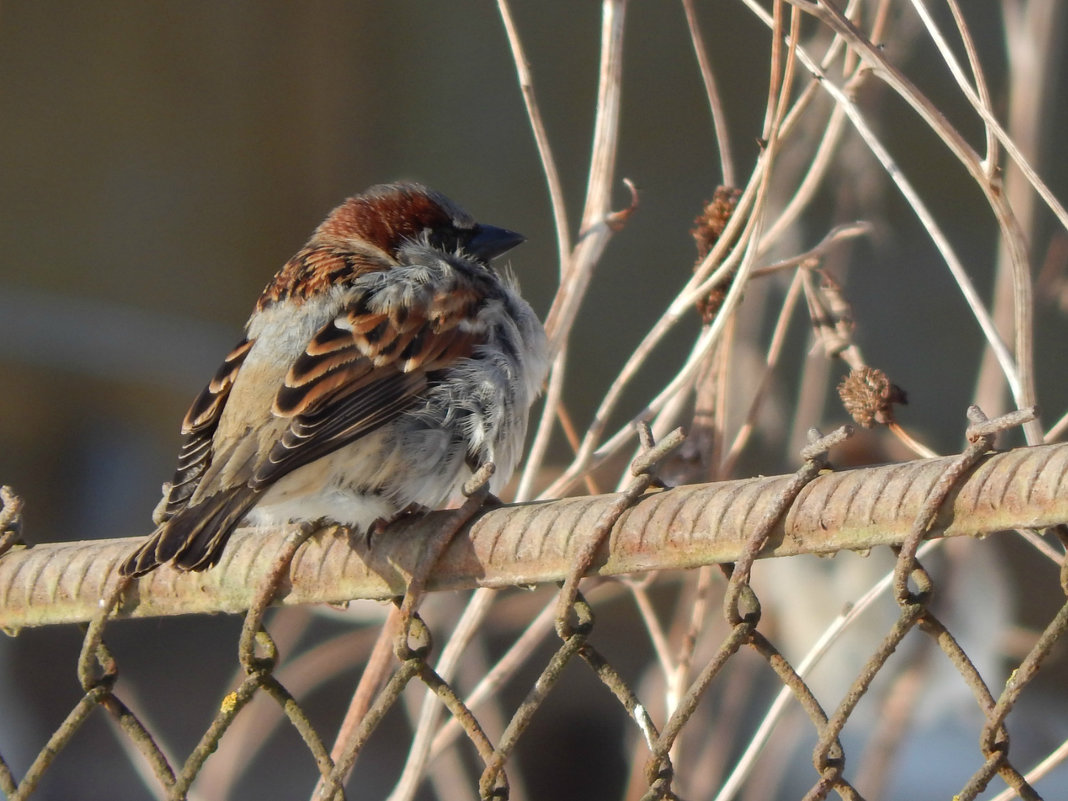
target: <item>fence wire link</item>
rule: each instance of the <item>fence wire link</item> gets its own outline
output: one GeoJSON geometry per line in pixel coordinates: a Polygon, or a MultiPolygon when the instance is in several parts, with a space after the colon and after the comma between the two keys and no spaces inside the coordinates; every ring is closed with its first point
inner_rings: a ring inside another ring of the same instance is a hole
{"type": "MultiPolygon", "coordinates": [[[[344,801],[344,785],[365,744],[411,682],[417,681],[432,691],[465,732],[483,766],[477,792],[484,801],[508,799],[510,790],[506,767],[528,728],[568,666],[578,657],[622,707],[648,751],[643,801],[680,798],[672,749],[708,691],[729,661],[746,647],[759,656],[796,699],[818,734],[811,761],[817,777],[804,799],[863,798],[846,776],[846,754],[840,737],[856,707],[907,635],[915,629],[931,638],[970,689],[986,720],[978,744],[984,762],[955,797],[965,801],[976,798],[997,775],[1023,799],[1041,798],[1010,758],[1006,718],[1068,625],[1068,603],[1063,604],[996,697],[945,623],[930,608],[935,582],[916,556],[919,548],[959,484],[992,449],[996,433],[1030,418],[1029,412],[988,420],[974,407],[969,410],[968,448],[956,458],[946,461],[941,477],[934,483],[903,541],[891,548],[897,556],[892,588],[900,614],[829,715],[804,678],[761,629],[761,603],[749,581],[755,561],[767,547],[770,534],[791,510],[804,487],[828,468],[827,451],[852,433],[845,427],[825,437],[812,430],[801,469],[780,488],[779,496],[752,525],[739,559],[721,567],[728,579],[722,608],[729,629],[714,653],[698,671],[659,730],[649,710],[620,670],[593,643],[594,609],[577,586],[597,550],[620,518],[655,482],[655,467],[682,438],[676,431],[655,446],[646,430],[630,487],[592,523],[589,538],[558,596],[556,629],[560,643],[494,743],[455,686],[432,667],[433,639],[412,598],[394,600],[406,617],[392,645],[397,664],[335,759],[296,697],[275,676],[280,654],[263,618],[285,582],[292,559],[312,532],[310,526],[293,531],[260,582],[241,629],[237,656],[245,677],[223,698],[212,721],[182,765],[172,766],[147,726],[123,702],[114,690],[120,669],[102,637],[112,609],[130,589],[131,579],[113,578],[98,613],[86,627],[76,672],[84,693],[19,780],[0,754],[0,788],[9,800],[29,799],[57,755],[69,744],[98,706],[103,708],[140,755],[168,799],[186,799],[203,767],[239,714],[260,694],[273,699],[306,746],[321,782],[316,798],[344,801]]],[[[0,513],[5,543],[18,528],[19,501],[6,487],[0,513]]],[[[463,520],[453,519],[443,537],[453,537],[463,520]]],[[[438,542],[429,558],[436,559],[444,545],[438,542]]],[[[428,574],[421,573],[419,593],[428,574]]]]}
{"type": "Polygon", "coordinates": [[[0,557],[5,553],[20,542],[22,522],[22,511],[23,503],[12,487],[5,485],[0,487],[0,557]]]}

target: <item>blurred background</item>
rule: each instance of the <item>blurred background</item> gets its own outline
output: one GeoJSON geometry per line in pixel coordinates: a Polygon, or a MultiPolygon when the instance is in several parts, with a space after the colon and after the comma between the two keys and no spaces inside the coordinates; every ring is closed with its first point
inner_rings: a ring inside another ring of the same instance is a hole
{"type": "MultiPolygon", "coordinates": [[[[529,240],[510,257],[525,294],[539,313],[547,311],[559,275],[548,197],[501,21],[489,2],[390,2],[70,3],[9,1],[0,8],[0,483],[13,485],[26,500],[25,531],[30,542],[146,534],[161,485],[173,470],[180,417],[236,340],[260,290],[334,205],[373,183],[417,179],[449,195],[481,220],[521,231],[529,240]]],[[[634,2],[629,11],[618,175],[635,181],[641,207],[610,244],[572,338],[568,407],[581,426],[628,355],[690,274],[696,253],[690,234],[694,218],[721,180],[710,116],[681,7],[674,3],[634,2]]],[[[901,421],[938,451],[959,448],[982,346],[978,329],[923,231],[869,154],[850,133],[825,192],[772,259],[811,248],[834,223],[866,218],[876,225],[871,238],[838,250],[833,268],[852,303],[865,356],[910,393],[901,421]]],[[[572,226],[581,214],[596,93],[600,11],[598,3],[516,2],[514,10],[567,194],[572,226]]],[[[173,735],[183,756],[218,702],[235,662],[237,619],[132,622],[111,628],[123,670],[136,677],[136,692],[159,718],[190,716],[189,728],[173,735]],[[196,648],[175,648],[180,636],[192,637],[196,648]]],[[[861,100],[874,124],[945,226],[981,293],[990,293],[998,236],[983,198],[941,144],[896,98],[869,83],[861,100]]],[[[74,628],[29,631],[1,644],[0,751],[20,774],[79,694],[73,667],[81,636],[74,628]]],[[[711,2],[698,9],[728,115],[739,172],[747,178],[757,151],[767,91],[768,32],[739,3],[711,2]]],[[[1038,307],[1039,401],[1054,420],[1068,404],[1061,283],[1065,238],[1040,210],[1029,233],[1036,275],[1044,264],[1049,280],[1038,307]]],[[[146,795],[100,720],[94,746],[68,749],[35,798],[69,798],[87,786],[118,800],[146,795]]],[[[920,24],[903,3],[893,3],[894,57],[979,148],[981,136],[933,49],[899,34],[920,24]]],[[[1065,48],[1046,65],[1045,109],[1029,155],[1058,198],[1068,198],[1068,165],[1051,133],[1065,129],[1065,48]]],[[[979,0],[966,4],[1001,119],[1009,112],[1001,3],[979,0]]],[[[634,415],[681,363],[700,324],[694,313],[627,397],[623,419],[634,415]]],[[[792,467],[776,452],[746,456],[743,473],[775,473],[792,467]]],[[[328,722],[343,704],[354,672],[314,703],[328,722]]],[[[829,403],[804,425],[832,426],[846,421],[838,405],[829,403]]],[[[804,362],[809,344],[799,327],[791,359],[804,362]]],[[[779,386],[778,414],[790,418],[791,389],[779,386]]],[[[570,797],[544,773],[544,797],[570,797]]],[[[621,751],[602,758],[622,783],[621,751]]],[[[293,780],[292,792],[308,794],[308,770],[293,780]]],[[[287,779],[271,776],[279,797],[288,797],[287,779]]],[[[520,758],[550,761],[529,747],[520,758]]],[[[620,184],[616,204],[629,202],[620,184]]]]}

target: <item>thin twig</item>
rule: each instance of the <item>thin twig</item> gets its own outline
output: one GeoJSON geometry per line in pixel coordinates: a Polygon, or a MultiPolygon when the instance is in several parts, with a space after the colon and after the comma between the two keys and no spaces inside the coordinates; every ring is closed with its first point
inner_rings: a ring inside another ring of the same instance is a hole
{"type": "Polygon", "coordinates": [[[769,172],[767,168],[773,149],[769,147],[763,152],[753,175],[760,180],[745,190],[724,232],[703,264],[707,264],[709,260],[728,239],[733,225],[742,225],[739,212],[751,189],[756,211],[744,220],[744,228],[738,238],[745,246],[734,250],[739,263],[735,271],[726,261],[707,282],[699,283],[700,267],[687,284],[687,288],[698,284],[696,291],[683,291],[632,353],[606,393],[589,427],[578,454],[564,474],[542,493],[542,497],[557,497],[567,491],[584,472],[634,438],[635,430],[632,425],[625,426],[598,448],[600,437],[626,386],[657,345],[685,313],[690,313],[697,298],[709,291],[703,284],[735,274],[716,319],[702,333],[687,361],[676,375],[646,407],[640,419],[658,413],[669,400],[686,385],[704,362],[704,355],[720,336],[731,314],[743,296],[747,278],[757,256],[762,214],[767,194],[769,172]]]}
{"type": "MultiPolygon", "coordinates": [[[[799,60],[820,80],[820,84],[843,109],[866,144],[882,165],[923,225],[953,276],[968,306],[980,327],[989,346],[997,358],[1014,398],[1018,399],[1024,397],[1023,382],[1016,361],[1002,340],[991,316],[952,245],[929,209],[870,126],[857,106],[842,90],[838,88],[800,46],[797,51],[799,60]]],[[[742,0],[756,15],[769,25],[771,21],[765,11],[752,0],[742,0]]]]}
{"type": "MultiPolygon", "coordinates": [[[[964,47],[981,105],[993,116],[993,103],[976,46],[959,4],[958,0],[947,0],[964,47]]],[[[1000,162],[999,145],[996,137],[988,125],[984,125],[986,137],[986,152],[984,158],[988,176],[993,178],[1000,162]]],[[[949,64],[953,57],[951,49],[936,39],[936,45],[949,64]]],[[[930,18],[932,23],[928,27],[933,39],[937,30],[929,13],[925,9],[921,15],[926,26],[930,18]]],[[[915,5],[920,0],[913,0],[915,5]]]]}
{"type": "MultiPolygon", "coordinates": [[[[1000,183],[989,180],[978,156],[965,139],[945,118],[935,104],[922,94],[904,74],[890,63],[883,52],[875,45],[834,6],[820,0],[788,0],[791,4],[803,9],[832,27],[849,40],[849,44],[868,64],[873,72],[905,100],[958,159],[982,190],[998,223],[1011,268],[1013,290],[1015,370],[1011,373],[1001,364],[1007,379],[1014,374],[1018,380],[1017,386],[1009,380],[1016,406],[1021,408],[1035,405],[1035,391],[1033,369],[1033,305],[1031,280],[1025,238],[1012,209],[1008,204],[1000,183]]],[[[966,94],[980,115],[1001,138],[1004,134],[997,122],[982,106],[975,94],[965,82],[966,94]]],[[[1041,430],[1037,422],[1031,422],[1024,429],[1029,442],[1041,442],[1041,430]]],[[[1002,141],[1010,155],[1018,154],[1018,150],[1005,135],[1002,141]]],[[[1068,213],[1058,216],[1068,228],[1068,213]]]]}
{"type": "Polygon", "coordinates": [[[716,141],[719,152],[721,171],[723,183],[728,186],[735,186],[735,173],[725,112],[715,79],[715,75],[699,27],[693,0],[683,0],[683,6],[692,44],[694,49],[711,111],[716,141]]]}
{"type": "Polygon", "coordinates": [[[720,475],[731,475],[738,460],[755,428],[758,415],[768,397],[767,387],[775,374],[786,340],[786,332],[798,300],[801,296],[802,280],[802,271],[796,272],[784,298],[767,351],[764,368],[752,393],[751,401],[744,420],[740,426],[718,470],[720,475]]]}
{"type": "Polygon", "coordinates": [[[531,126],[548,189],[557,239],[559,264],[561,277],[566,274],[572,248],[562,184],[534,90],[533,77],[507,0],[498,0],[498,6],[510,47],[528,119],[531,126]]]}
{"type": "Polygon", "coordinates": [[[543,405],[534,437],[514,496],[517,501],[529,500],[533,495],[533,487],[544,462],[563,397],[568,348],[564,346],[558,351],[550,372],[543,405]]]}
{"type": "Polygon", "coordinates": [[[611,189],[614,182],[616,155],[618,143],[622,85],[622,50],[626,5],[626,0],[603,0],[600,73],[590,170],[578,241],[570,256],[568,271],[546,319],[546,329],[550,343],[550,350],[555,354],[566,341],[590,282],[593,270],[614,230],[607,222],[611,208],[611,189]]]}

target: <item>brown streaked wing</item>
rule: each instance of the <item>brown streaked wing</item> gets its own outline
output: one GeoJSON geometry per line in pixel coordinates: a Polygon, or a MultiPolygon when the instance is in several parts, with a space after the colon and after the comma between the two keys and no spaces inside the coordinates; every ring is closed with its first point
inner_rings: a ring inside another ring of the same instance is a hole
{"type": "Polygon", "coordinates": [[[470,355],[483,338],[458,325],[471,309],[470,305],[454,306],[452,316],[445,317],[438,308],[434,319],[428,319],[428,309],[409,308],[382,315],[371,314],[359,299],[319,331],[290,370],[274,404],[274,413],[292,419],[288,428],[258,469],[249,486],[261,489],[287,473],[356,440],[396,418],[426,389],[431,373],[470,355]]]}
{"type": "Polygon", "coordinates": [[[208,385],[203,389],[191,406],[183,420],[182,433],[189,434],[206,427],[217,425],[221,410],[236,378],[239,369],[252,346],[254,341],[245,338],[228,354],[208,385]]]}
{"type": "Polygon", "coordinates": [[[348,383],[354,383],[366,377],[373,370],[373,365],[363,355],[357,346],[352,332],[338,326],[337,318],[323,327],[312,339],[287,373],[284,385],[274,399],[273,413],[282,417],[292,417],[300,414],[326,396],[348,383]]]}
{"type": "Polygon", "coordinates": [[[183,421],[182,430],[184,437],[179,453],[177,466],[172,481],[163,515],[164,520],[169,519],[184,507],[196,489],[201,477],[211,462],[212,452],[211,444],[225,403],[241,366],[253,344],[247,337],[239,343],[226,358],[212,379],[192,404],[183,421]]]}
{"type": "Polygon", "coordinates": [[[348,249],[329,244],[316,244],[307,246],[290,259],[266,287],[257,303],[257,308],[261,310],[267,306],[290,297],[305,299],[326,291],[335,286],[352,282],[361,275],[370,272],[387,269],[394,264],[384,253],[368,250],[357,254],[348,249]]]}

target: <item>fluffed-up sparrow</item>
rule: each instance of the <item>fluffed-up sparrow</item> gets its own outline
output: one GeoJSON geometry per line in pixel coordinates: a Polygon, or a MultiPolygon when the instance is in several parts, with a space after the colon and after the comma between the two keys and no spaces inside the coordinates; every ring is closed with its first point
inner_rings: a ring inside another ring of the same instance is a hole
{"type": "Polygon", "coordinates": [[[494,272],[489,262],[524,240],[518,233],[478,223],[444,196],[415,183],[376,186],[338,206],[265,288],[247,324],[245,335],[186,413],[176,472],[159,509],[157,530],[120,567],[123,574],[137,577],[167,562],[180,570],[201,570],[216,564],[234,528],[243,521],[259,526],[325,519],[363,532],[414,507],[439,508],[455,495],[472,472],[491,460],[497,467],[489,489],[499,491],[520,459],[529,408],[539,392],[549,365],[542,323],[519,294],[511,274],[494,272]]]}

